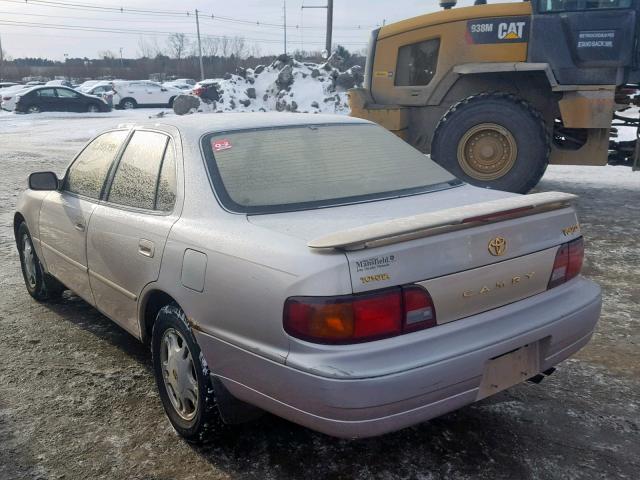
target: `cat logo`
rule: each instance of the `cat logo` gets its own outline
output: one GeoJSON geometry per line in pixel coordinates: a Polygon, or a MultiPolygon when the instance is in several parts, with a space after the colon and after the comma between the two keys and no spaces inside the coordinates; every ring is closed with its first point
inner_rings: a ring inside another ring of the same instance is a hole
{"type": "Polygon", "coordinates": [[[521,21],[520,22],[502,23],[498,24],[498,38],[502,40],[519,40],[523,38],[524,32],[524,27],[527,22],[521,21]]]}

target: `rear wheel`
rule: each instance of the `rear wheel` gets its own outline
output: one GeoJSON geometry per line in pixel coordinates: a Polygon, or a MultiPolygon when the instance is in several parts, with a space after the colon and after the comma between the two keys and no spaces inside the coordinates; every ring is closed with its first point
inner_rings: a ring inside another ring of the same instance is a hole
{"type": "Polygon", "coordinates": [[[100,112],[100,108],[95,104],[89,104],[87,111],[90,113],[96,113],[100,112]]]}
{"type": "Polygon", "coordinates": [[[30,295],[35,299],[39,301],[46,301],[59,298],[65,289],[64,285],[45,272],[39,260],[35,251],[30,233],[24,221],[18,228],[17,235],[17,240],[22,272],[26,287],[30,295]]]}
{"type": "Polygon", "coordinates": [[[27,110],[27,113],[33,114],[35,113],[39,113],[41,112],[41,108],[39,106],[35,105],[31,105],[27,110]]]}
{"type": "Polygon", "coordinates": [[[550,138],[543,118],[533,107],[523,100],[509,94],[495,93],[488,93],[469,97],[450,108],[437,126],[432,144],[431,155],[434,160],[460,178],[474,185],[519,193],[526,193],[538,183],[547,168],[550,149],[550,138]]]}
{"type": "Polygon", "coordinates": [[[171,304],[162,308],[158,314],[153,328],[152,339],[152,353],[155,378],[164,409],[171,423],[178,433],[190,442],[199,443],[205,442],[214,431],[222,429],[223,423],[218,410],[211,378],[207,365],[203,361],[200,349],[187,325],[185,315],[177,305],[171,304]]]}
{"type": "Polygon", "coordinates": [[[134,109],[137,107],[137,103],[134,99],[128,98],[124,98],[120,103],[121,108],[128,110],[134,109]]]}

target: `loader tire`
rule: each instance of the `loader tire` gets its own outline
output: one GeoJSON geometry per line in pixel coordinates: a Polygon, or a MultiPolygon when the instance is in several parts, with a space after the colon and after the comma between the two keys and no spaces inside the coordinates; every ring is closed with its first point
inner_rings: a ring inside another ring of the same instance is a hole
{"type": "Polygon", "coordinates": [[[432,159],[462,180],[477,186],[517,193],[526,193],[538,183],[547,168],[549,158],[551,141],[549,132],[541,114],[528,103],[515,95],[503,93],[483,93],[466,98],[450,108],[437,125],[432,142],[431,153],[432,159]]]}

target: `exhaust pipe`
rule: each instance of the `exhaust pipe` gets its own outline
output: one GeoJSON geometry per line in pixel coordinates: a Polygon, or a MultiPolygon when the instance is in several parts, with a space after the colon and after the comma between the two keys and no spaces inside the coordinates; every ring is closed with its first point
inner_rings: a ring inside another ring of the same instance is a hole
{"type": "Polygon", "coordinates": [[[527,381],[532,383],[539,384],[547,377],[553,374],[556,370],[554,367],[548,369],[543,372],[536,375],[528,379],[527,381]]]}

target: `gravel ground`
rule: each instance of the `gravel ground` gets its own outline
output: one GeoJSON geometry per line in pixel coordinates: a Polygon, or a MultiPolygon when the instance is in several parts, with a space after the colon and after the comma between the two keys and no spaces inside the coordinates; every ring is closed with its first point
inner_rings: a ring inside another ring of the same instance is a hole
{"type": "Polygon", "coordinates": [[[43,114],[35,117],[0,114],[0,293],[0,479],[224,479],[228,478],[399,479],[546,479],[638,478],[640,467],[640,280],[639,270],[640,176],[623,167],[551,167],[538,189],[567,191],[580,195],[578,206],[587,243],[586,275],[600,283],[604,291],[603,316],[593,341],[574,358],[561,365],[557,373],[539,385],[525,384],[424,424],[376,439],[346,441],[330,438],[268,415],[257,422],[225,432],[207,447],[195,448],[180,440],[164,416],[152,376],[149,352],[138,342],[78,298],[70,295],[57,304],[41,305],[30,299],[23,285],[11,226],[16,199],[30,171],[52,169],[61,173],[74,152],[99,129],[157,112],[147,110],[91,116],[43,114]]]}

